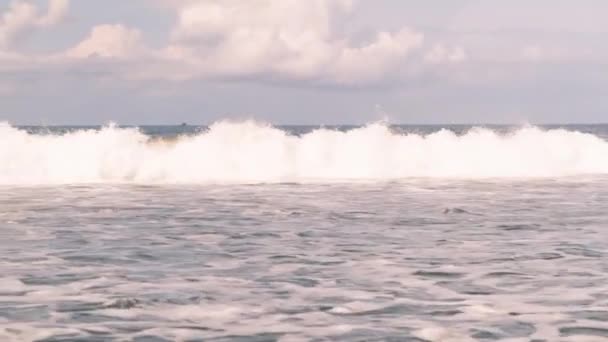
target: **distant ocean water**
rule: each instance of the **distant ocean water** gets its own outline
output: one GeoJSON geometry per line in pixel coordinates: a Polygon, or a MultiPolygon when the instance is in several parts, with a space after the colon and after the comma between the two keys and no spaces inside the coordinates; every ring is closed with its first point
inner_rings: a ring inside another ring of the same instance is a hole
{"type": "Polygon", "coordinates": [[[608,125],[527,127],[403,126],[272,127],[254,122],[222,122],[206,127],[183,126],[117,127],[16,127],[0,124],[0,341],[545,341],[608,341],[608,125]]]}

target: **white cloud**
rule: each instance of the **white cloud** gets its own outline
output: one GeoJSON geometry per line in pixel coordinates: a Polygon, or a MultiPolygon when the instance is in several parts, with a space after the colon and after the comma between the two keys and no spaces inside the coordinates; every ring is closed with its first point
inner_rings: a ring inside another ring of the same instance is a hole
{"type": "Polygon", "coordinates": [[[431,50],[426,53],[425,57],[425,61],[431,64],[454,63],[459,63],[464,62],[467,58],[467,54],[462,47],[450,47],[443,44],[435,44],[431,50]]]}
{"type": "Polygon", "coordinates": [[[49,0],[48,9],[46,13],[41,14],[39,8],[29,2],[21,0],[13,0],[8,4],[8,8],[2,13],[0,13],[0,49],[8,49],[20,36],[33,30],[51,26],[56,24],[66,17],[69,5],[68,0],[49,0]]]}
{"type": "Polygon", "coordinates": [[[48,26],[55,25],[63,20],[67,15],[69,8],[69,0],[49,0],[49,6],[47,14],[39,19],[39,25],[44,26],[48,26]]]}
{"type": "Polygon", "coordinates": [[[119,24],[112,25],[103,25],[95,26],[91,31],[88,37],[77,45],[66,52],[67,56],[73,58],[86,58],[90,57],[113,58],[124,58],[135,57],[144,50],[143,44],[141,38],[141,33],[138,29],[129,28],[119,24]]]}
{"type": "MultiPolygon", "coordinates": [[[[141,30],[121,23],[95,25],[85,38],[65,51],[44,56],[15,55],[16,51],[4,48],[4,53],[11,52],[11,58],[0,56],[14,66],[28,64],[59,66],[81,65],[91,59],[99,60],[108,59],[111,63],[95,64],[95,68],[103,67],[121,77],[132,79],[160,79],[183,80],[199,78],[254,79],[269,81],[298,82],[318,84],[359,85],[397,81],[409,77],[407,72],[426,70],[439,64],[451,64],[465,61],[468,57],[463,48],[439,44],[427,45],[423,34],[405,26],[395,30],[378,30],[366,41],[357,40],[337,28],[345,23],[357,6],[353,0],[161,0],[175,15],[175,22],[169,33],[169,39],[163,47],[157,48],[146,47],[141,30]]],[[[13,0],[0,21],[0,53],[3,45],[8,47],[20,34],[59,23],[67,15],[69,0],[49,0],[48,9],[44,12],[26,0],[13,0]]]]}
{"type": "Polygon", "coordinates": [[[171,41],[165,52],[165,56],[177,63],[184,63],[200,76],[244,76],[262,74],[275,78],[305,79],[343,83],[354,83],[372,81],[383,77],[391,70],[407,62],[410,52],[420,47],[424,38],[423,34],[404,28],[395,32],[379,32],[373,41],[360,46],[353,45],[347,36],[340,36],[332,27],[337,18],[352,9],[353,2],[341,0],[252,0],[248,1],[230,0],[210,0],[204,1],[177,2],[177,22],[172,32],[171,41]]]}

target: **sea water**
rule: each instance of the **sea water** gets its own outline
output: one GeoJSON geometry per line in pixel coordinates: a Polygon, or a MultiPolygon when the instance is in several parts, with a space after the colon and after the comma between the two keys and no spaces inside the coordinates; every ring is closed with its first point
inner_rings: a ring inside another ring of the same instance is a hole
{"type": "Polygon", "coordinates": [[[275,127],[253,122],[222,122],[206,127],[16,127],[0,124],[0,341],[439,341],[608,341],[608,126],[533,127],[393,126],[374,124],[361,127],[275,127]]]}

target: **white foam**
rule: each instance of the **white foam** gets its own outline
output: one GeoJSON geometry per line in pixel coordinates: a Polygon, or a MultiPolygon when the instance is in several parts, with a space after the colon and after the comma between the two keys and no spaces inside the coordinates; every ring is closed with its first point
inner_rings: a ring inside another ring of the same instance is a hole
{"type": "Polygon", "coordinates": [[[430,341],[453,342],[459,342],[474,341],[473,339],[466,335],[455,331],[451,331],[445,328],[439,327],[427,327],[414,331],[413,335],[424,340],[430,341]]]}
{"type": "Polygon", "coordinates": [[[490,129],[475,128],[460,136],[446,129],[427,135],[394,133],[386,125],[374,124],[344,132],[325,129],[318,129],[301,136],[294,136],[271,126],[248,121],[244,122],[217,122],[206,131],[194,136],[181,137],[174,141],[155,141],[138,130],[109,126],[99,130],[82,130],[60,135],[42,135],[30,134],[6,124],[0,124],[0,184],[139,183],[229,183],[310,181],[323,182],[358,180],[389,180],[416,177],[449,178],[462,178],[555,177],[597,174],[608,174],[608,142],[594,135],[561,129],[545,130],[534,127],[524,127],[507,134],[500,134],[490,129]]]}

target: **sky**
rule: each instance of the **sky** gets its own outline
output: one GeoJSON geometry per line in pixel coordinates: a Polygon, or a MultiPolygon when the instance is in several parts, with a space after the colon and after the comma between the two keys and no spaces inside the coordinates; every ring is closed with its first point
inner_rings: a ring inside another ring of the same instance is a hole
{"type": "Polygon", "coordinates": [[[380,120],[408,124],[497,123],[608,123],[608,0],[149,0],[0,0],[0,120],[15,124],[56,125],[102,124],[112,121],[121,124],[207,124],[224,119],[252,119],[279,124],[362,124],[380,120]]]}

